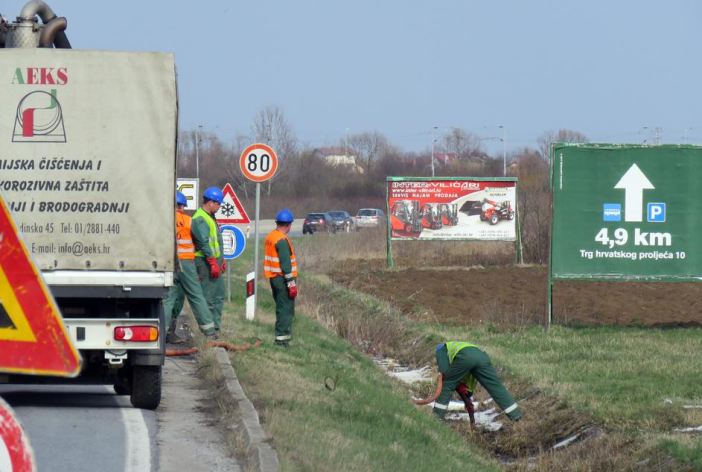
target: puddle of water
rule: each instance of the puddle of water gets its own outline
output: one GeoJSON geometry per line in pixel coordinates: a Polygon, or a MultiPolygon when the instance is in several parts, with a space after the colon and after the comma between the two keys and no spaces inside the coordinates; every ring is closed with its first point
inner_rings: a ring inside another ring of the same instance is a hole
{"type": "Polygon", "coordinates": [[[676,428],[672,431],[679,432],[690,433],[697,432],[701,432],[702,434],[702,425],[698,427],[677,428],[676,428]]]}
{"type": "Polygon", "coordinates": [[[578,433],[574,435],[561,441],[553,446],[552,449],[556,450],[557,449],[564,447],[566,447],[579,438],[580,434],[581,433],[578,433]]]}

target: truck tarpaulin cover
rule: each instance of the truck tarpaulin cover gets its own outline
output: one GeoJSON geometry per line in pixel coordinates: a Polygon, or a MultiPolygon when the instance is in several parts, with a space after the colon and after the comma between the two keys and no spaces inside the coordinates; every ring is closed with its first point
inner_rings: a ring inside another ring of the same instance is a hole
{"type": "Polygon", "coordinates": [[[174,58],[171,54],[32,49],[2,49],[0,56],[0,193],[7,203],[29,251],[42,270],[65,269],[172,271],[174,262],[173,249],[175,167],[177,105],[174,58]]]}
{"type": "Polygon", "coordinates": [[[412,178],[388,177],[388,199],[389,221],[392,239],[467,240],[495,240],[514,241],[516,237],[515,225],[516,193],[516,178],[477,179],[465,178],[412,178]]]}

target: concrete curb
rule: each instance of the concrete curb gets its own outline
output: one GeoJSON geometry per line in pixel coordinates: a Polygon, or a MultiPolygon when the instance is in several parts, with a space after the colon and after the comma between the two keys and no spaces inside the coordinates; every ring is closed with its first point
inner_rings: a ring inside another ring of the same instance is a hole
{"type": "Polygon", "coordinates": [[[249,466],[254,470],[262,472],[277,472],[280,468],[277,454],[273,447],[269,444],[270,438],[261,427],[258,414],[253,404],[246,396],[239,382],[226,350],[218,347],[214,349],[216,364],[220,371],[223,385],[237,406],[241,416],[243,439],[247,447],[247,455],[249,466]]]}

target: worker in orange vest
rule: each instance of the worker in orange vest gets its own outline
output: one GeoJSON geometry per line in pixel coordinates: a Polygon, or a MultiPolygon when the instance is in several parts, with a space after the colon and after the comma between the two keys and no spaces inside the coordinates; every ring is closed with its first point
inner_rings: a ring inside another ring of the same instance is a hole
{"type": "Polygon", "coordinates": [[[264,275],[270,282],[276,306],[275,344],[288,348],[291,338],[294,315],[294,305],[297,294],[297,287],[296,280],[298,272],[294,249],[288,237],[294,217],[290,209],[283,209],[276,216],[276,228],[267,235],[264,245],[265,250],[264,259],[264,275]]]}
{"type": "Polygon", "coordinates": [[[186,295],[200,329],[205,336],[212,338],[215,334],[215,326],[213,318],[206,301],[197,273],[194,261],[195,257],[195,247],[192,239],[191,230],[192,218],[183,212],[188,200],[183,193],[177,191],[176,196],[177,209],[176,214],[176,230],[178,265],[174,279],[174,284],[170,289],[164,304],[166,327],[168,327],[167,342],[177,342],[178,340],[175,334],[175,322],[183,307],[186,295]]]}

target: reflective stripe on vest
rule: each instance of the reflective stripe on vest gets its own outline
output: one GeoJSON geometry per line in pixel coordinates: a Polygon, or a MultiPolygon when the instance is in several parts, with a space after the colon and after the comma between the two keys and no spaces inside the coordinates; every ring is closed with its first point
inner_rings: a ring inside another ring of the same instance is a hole
{"type": "Polygon", "coordinates": [[[186,213],[176,211],[176,227],[177,249],[178,258],[185,260],[193,260],[195,256],[195,248],[192,240],[191,231],[191,226],[192,220],[186,213]]]}
{"type": "MultiPolygon", "coordinates": [[[[218,238],[218,229],[215,221],[210,214],[199,207],[193,216],[193,220],[199,218],[203,218],[209,226],[209,239],[208,244],[214,258],[219,258],[221,254],[218,238]]],[[[203,253],[199,250],[194,255],[198,257],[205,257],[203,253]]]]}
{"type": "Polygon", "coordinates": [[[266,238],[264,245],[264,274],[266,278],[270,279],[281,275],[288,279],[294,278],[298,276],[298,272],[294,250],[286,234],[274,229],[266,238]],[[290,257],[292,270],[290,274],[283,274],[278,255],[275,246],[282,239],[287,240],[291,253],[290,257]]]}

